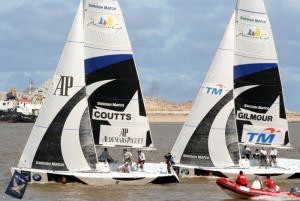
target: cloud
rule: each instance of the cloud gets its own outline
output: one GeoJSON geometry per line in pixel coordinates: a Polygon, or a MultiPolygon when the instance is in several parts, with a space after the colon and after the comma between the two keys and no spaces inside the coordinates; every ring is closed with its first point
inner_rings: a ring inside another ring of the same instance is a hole
{"type": "MultiPolygon", "coordinates": [[[[121,0],[120,3],[134,51],[137,68],[141,79],[143,90],[146,95],[155,96],[173,101],[190,100],[196,96],[228,23],[235,6],[235,1],[205,0],[191,0],[187,1],[177,0],[129,0],[131,1],[121,0]]],[[[20,91],[28,82],[28,75],[32,70],[33,81],[37,83],[43,78],[45,82],[51,77],[57,64],[74,17],[79,0],[74,1],[48,0],[39,1],[31,0],[13,0],[5,2],[5,6],[0,6],[0,52],[0,61],[1,73],[7,77],[5,83],[1,82],[0,91],[5,90],[13,83],[20,91]]],[[[281,68],[283,83],[288,99],[293,90],[293,84],[299,84],[296,76],[298,72],[293,68],[299,64],[300,41],[299,43],[300,30],[298,26],[300,17],[299,6],[300,0],[265,0],[266,5],[271,21],[281,68]]],[[[288,101],[287,105],[300,110],[300,106],[288,101]]]]}

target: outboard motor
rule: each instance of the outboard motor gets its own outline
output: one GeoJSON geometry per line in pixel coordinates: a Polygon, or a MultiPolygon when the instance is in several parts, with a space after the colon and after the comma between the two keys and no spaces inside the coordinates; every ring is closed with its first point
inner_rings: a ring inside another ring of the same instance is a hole
{"type": "Polygon", "coordinates": [[[296,187],[292,187],[294,188],[291,188],[290,192],[291,194],[295,194],[300,196],[300,188],[296,187]]]}

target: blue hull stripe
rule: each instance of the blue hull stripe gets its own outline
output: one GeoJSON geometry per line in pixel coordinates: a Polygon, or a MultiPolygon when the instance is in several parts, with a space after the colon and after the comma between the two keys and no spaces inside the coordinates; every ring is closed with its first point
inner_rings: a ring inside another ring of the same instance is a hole
{"type": "Polygon", "coordinates": [[[238,65],[234,67],[234,79],[237,79],[244,76],[255,73],[262,71],[263,71],[274,68],[278,68],[278,64],[276,63],[258,63],[254,64],[248,64],[238,65]]]}
{"type": "Polygon", "coordinates": [[[119,55],[111,55],[96,57],[88,59],[85,60],[85,74],[87,75],[97,70],[110,65],[124,61],[134,58],[132,54],[121,54],[119,55]]]}

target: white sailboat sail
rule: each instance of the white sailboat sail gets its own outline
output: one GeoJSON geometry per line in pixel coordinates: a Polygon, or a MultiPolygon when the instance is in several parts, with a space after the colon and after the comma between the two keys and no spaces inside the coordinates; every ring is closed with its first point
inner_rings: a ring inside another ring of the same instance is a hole
{"type": "Polygon", "coordinates": [[[31,133],[18,165],[20,167],[54,170],[89,170],[94,168],[97,161],[94,144],[92,140],[90,124],[87,113],[87,103],[84,72],[84,46],[83,17],[83,5],[81,1],[79,6],[71,29],[52,81],[52,86],[48,93],[47,97],[31,133]]]}
{"type": "Polygon", "coordinates": [[[190,114],[179,135],[173,147],[172,152],[175,156],[176,162],[185,164],[189,164],[205,166],[214,166],[215,164],[224,165],[232,165],[238,162],[238,152],[237,138],[235,128],[233,109],[234,109],[233,94],[233,65],[234,35],[235,12],[234,12],[214,58],[204,81],[201,87],[190,114]],[[219,152],[223,153],[221,157],[215,152],[219,152]],[[236,150],[231,152],[231,155],[228,150],[236,150]]]}
{"type": "Polygon", "coordinates": [[[94,138],[96,145],[113,146],[121,146],[141,148],[152,147],[152,139],[143,100],[137,72],[135,66],[132,49],[121,10],[118,1],[107,0],[101,1],[86,0],[85,23],[85,75],[89,99],[88,100],[94,138]]]}
{"type": "Polygon", "coordinates": [[[64,183],[75,182],[94,185],[143,185],[151,183],[171,183],[180,181],[175,172],[169,172],[165,163],[146,163],[141,170],[134,162],[128,174],[126,164],[115,162],[97,161],[96,145],[153,149],[153,144],[138,77],[133,57],[133,53],[120,7],[117,0],[81,0],[72,26],[54,76],[52,86],[30,135],[19,162],[18,167],[12,167],[12,172],[17,172],[25,175],[29,183],[37,183],[60,182],[64,183]]]}
{"type": "Polygon", "coordinates": [[[241,94],[235,96],[235,106],[239,141],[248,144],[258,144],[278,146],[285,146],[289,144],[288,131],[288,127],[285,110],[280,76],[278,66],[278,60],[274,42],[270,23],[263,1],[258,0],[252,1],[239,1],[237,5],[236,33],[234,59],[234,87],[236,92],[245,87],[252,87],[241,94]]]}
{"type": "Polygon", "coordinates": [[[19,162],[19,167],[52,170],[71,170],[78,171],[95,169],[98,162],[95,145],[136,147],[141,148],[153,146],[150,132],[149,123],[147,119],[139,81],[133,58],[133,54],[121,10],[117,1],[111,0],[86,0],[81,1],[53,79],[53,83],[39,116],[35,124],[19,162]]]}
{"type": "Polygon", "coordinates": [[[271,29],[269,21],[264,5],[263,0],[238,0],[235,10],[201,88],[196,99],[192,110],[179,135],[173,147],[172,151],[178,163],[193,165],[204,167],[226,167],[237,165],[240,157],[239,148],[240,143],[248,143],[269,145],[276,146],[283,146],[288,145],[288,129],[283,100],[282,89],[279,74],[277,57],[271,29]]]}

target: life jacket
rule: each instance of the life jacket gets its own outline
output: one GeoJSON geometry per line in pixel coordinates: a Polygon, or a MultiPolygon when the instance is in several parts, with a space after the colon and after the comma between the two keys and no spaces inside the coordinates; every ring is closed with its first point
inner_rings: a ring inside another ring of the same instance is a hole
{"type": "Polygon", "coordinates": [[[247,179],[245,175],[238,175],[237,180],[237,182],[238,184],[246,186],[247,184],[247,179]]]}
{"type": "Polygon", "coordinates": [[[272,179],[268,179],[265,183],[268,188],[274,188],[274,183],[272,179]]]}

